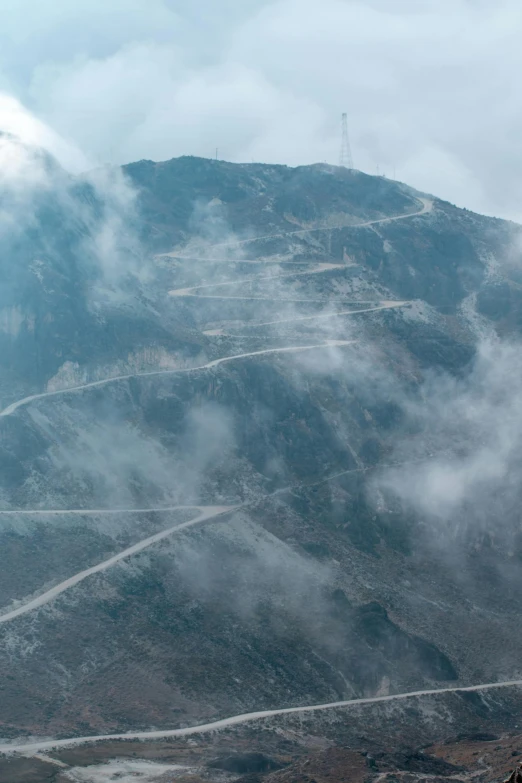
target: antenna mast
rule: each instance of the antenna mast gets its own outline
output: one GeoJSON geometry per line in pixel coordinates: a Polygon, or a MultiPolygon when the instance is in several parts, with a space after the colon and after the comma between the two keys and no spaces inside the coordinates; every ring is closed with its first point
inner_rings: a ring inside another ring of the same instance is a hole
{"type": "Polygon", "coordinates": [[[347,113],[342,113],[342,137],[339,161],[339,165],[349,169],[353,169],[353,162],[349,138],[348,132],[347,113]]]}

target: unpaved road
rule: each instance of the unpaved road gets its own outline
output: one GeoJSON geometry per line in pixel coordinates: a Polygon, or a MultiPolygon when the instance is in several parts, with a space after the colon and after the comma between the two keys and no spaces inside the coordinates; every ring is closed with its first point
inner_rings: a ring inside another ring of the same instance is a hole
{"type": "Polygon", "coordinates": [[[34,401],[50,397],[80,392],[84,390],[103,386],[112,383],[139,377],[150,377],[171,375],[198,371],[212,368],[228,362],[262,355],[280,353],[318,349],[332,345],[349,345],[354,341],[336,341],[330,340],[320,344],[304,346],[293,346],[267,349],[220,358],[196,367],[125,374],[87,383],[73,387],[35,394],[14,402],[0,412],[0,417],[10,416],[21,407],[25,406],[34,401]]]}
{"type": "Polygon", "coordinates": [[[90,568],[85,569],[21,606],[0,616],[0,624],[8,622],[50,602],[59,595],[92,575],[106,570],[122,560],[129,557],[178,532],[233,511],[238,507],[230,506],[199,507],[205,509],[201,514],[193,519],[162,531],[154,535],[140,541],[108,559],[90,568]]]}
{"type": "MultiPolygon", "coordinates": [[[[122,560],[135,554],[177,532],[237,509],[242,506],[183,506],[161,507],[142,509],[0,509],[0,516],[38,515],[42,516],[75,514],[82,515],[164,512],[192,509],[205,509],[201,515],[191,520],[160,532],[141,541],[93,567],[83,570],[45,592],[0,616],[0,624],[11,621],[50,602],[59,595],[94,574],[106,570],[122,560]]],[[[242,357],[339,346],[351,345],[356,341],[336,340],[329,340],[321,344],[312,346],[295,346],[271,349],[241,355],[242,357]]],[[[54,392],[26,398],[10,406],[10,414],[21,405],[41,397],[52,396],[61,392],[54,392]]],[[[236,357],[224,357],[208,363],[205,367],[212,367],[236,357]]],[[[87,387],[78,387],[75,391],[87,387]]],[[[5,410],[2,415],[9,415],[5,410]]]]}
{"type": "MultiPolygon", "coordinates": [[[[434,694],[462,691],[476,691],[494,688],[522,685],[522,680],[502,683],[436,690],[428,690],[409,693],[308,706],[256,712],[236,716],[200,726],[161,732],[140,732],[133,734],[107,735],[34,743],[20,746],[8,745],[0,746],[0,752],[14,752],[31,753],[88,742],[118,739],[152,739],[203,733],[266,718],[287,714],[354,706],[434,694]]],[[[59,595],[92,575],[106,570],[121,561],[182,530],[234,511],[238,506],[214,506],[210,507],[197,507],[203,512],[193,519],[162,531],[135,544],[101,563],[78,573],[28,602],[0,616],[0,624],[8,622],[50,602],[59,595]]],[[[32,395],[15,402],[0,412],[0,416],[9,416],[21,407],[41,398],[76,392],[135,377],[148,377],[180,373],[212,368],[228,361],[268,354],[308,350],[334,345],[348,345],[355,341],[329,341],[318,345],[276,348],[219,358],[199,367],[128,374],[100,380],[75,387],[32,395]]],[[[40,510],[26,511],[0,510],[0,514],[52,514],[143,513],[147,511],[179,510],[187,506],[178,506],[170,509],[56,510],[40,510]]],[[[281,323],[369,312],[403,306],[406,302],[394,303],[390,302],[371,308],[268,322],[259,326],[281,323]]],[[[344,267],[344,264],[321,264],[307,271],[263,277],[256,277],[234,282],[250,282],[276,278],[315,274],[344,267]]],[[[400,220],[424,214],[432,209],[432,202],[422,198],[423,208],[418,212],[364,222],[351,227],[355,228],[400,220]]],[[[300,230],[224,244],[239,245],[253,241],[325,230],[325,228],[300,230]]],[[[187,296],[189,292],[233,283],[228,282],[198,286],[169,292],[173,296],[187,296]]]]}
{"type": "Polygon", "coordinates": [[[238,715],[202,725],[178,729],[103,735],[55,740],[44,740],[40,742],[17,745],[0,745],[0,752],[5,754],[14,753],[29,755],[43,751],[73,746],[84,743],[117,740],[152,740],[203,734],[263,719],[290,714],[297,714],[341,708],[348,708],[420,697],[428,697],[441,694],[465,692],[477,692],[509,687],[522,687],[522,680],[514,680],[468,686],[423,690],[385,696],[380,696],[306,706],[268,710],[238,715]]]}
{"type": "MultiPolygon", "coordinates": [[[[332,300],[329,298],[290,298],[275,296],[266,296],[262,297],[258,296],[242,296],[202,294],[187,293],[183,295],[186,298],[190,298],[222,300],[255,301],[284,302],[307,303],[319,303],[328,304],[332,300]]],[[[369,300],[355,300],[351,301],[347,298],[345,299],[341,297],[336,301],[342,301],[346,304],[358,305],[363,304],[381,304],[382,300],[375,299],[369,300]]]]}
{"type": "Polygon", "coordinates": [[[0,509],[0,516],[10,515],[14,516],[25,515],[68,515],[72,514],[81,515],[112,515],[127,514],[160,513],[194,509],[199,509],[203,506],[195,505],[178,505],[176,506],[166,506],[160,507],[138,508],[98,509],[12,509],[0,509]]]}
{"type": "Polygon", "coordinates": [[[323,319],[334,318],[338,316],[346,316],[379,311],[403,307],[411,302],[407,301],[400,301],[398,302],[388,302],[384,303],[379,306],[357,310],[339,311],[325,314],[321,313],[313,315],[292,317],[292,318],[276,320],[269,322],[243,324],[243,328],[253,328],[302,321],[323,319]]]}
{"type": "Polygon", "coordinates": [[[191,292],[203,289],[235,285],[245,283],[293,277],[314,275],[337,269],[343,269],[347,266],[344,264],[336,264],[323,262],[310,269],[298,272],[288,272],[274,275],[262,276],[258,276],[198,285],[186,288],[169,290],[168,295],[174,297],[190,296],[191,292]]]}
{"type": "Polygon", "coordinates": [[[360,223],[350,224],[343,223],[341,224],[302,229],[268,235],[252,237],[252,238],[229,242],[217,243],[212,247],[229,247],[238,246],[262,240],[281,238],[287,236],[292,236],[316,232],[343,229],[352,229],[398,221],[420,216],[433,211],[433,200],[420,197],[418,199],[422,204],[422,208],[416,212],[387,217],[366,221],[360,223]]]}
{"type": "MultiPolygon", "coordinates": [[[[179,506],[143,509],[122,509],[112,510],[104,509],[16,510],[8,510],[0,511],[4,515],[62,515],[75,514],[86,515],[161,512],[195,509],[201,510],[205,509],[204,513],[193,519],[172,527],[146,538],[97,565],[82,571],[65,580],[39,596],[22,604],[15,609],[0,616],[0,624],[10,621],[39,607],[48,603],[62,593],[95,573],[106,570],[122,560],[135,554],[161,540],[179,531],[231,512],[246,508],[252,504],[258,502],[259,498],[255,500],[238,504],[234,506],[179,506]]],[[[374,470],[373,466],[367,466],[345,470],[307,485],[309,487],[317,486],[343,476],[350,474],[374,470]]],[[[297,484],[277,489],[264,498],[283,494],[302,485],[297,484]]],[[[413,463],[418,464],[419,460],[409,460],[382,467],[393,467],[413,463]]],[[[25,599],[17,599],[18,604],[25,599]]]]}

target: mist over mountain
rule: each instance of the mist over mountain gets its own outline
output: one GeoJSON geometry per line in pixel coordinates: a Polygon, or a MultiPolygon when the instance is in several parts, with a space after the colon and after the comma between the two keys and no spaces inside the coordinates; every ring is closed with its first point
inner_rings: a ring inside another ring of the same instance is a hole
{"type": "MultiPolygon", "coordinates": [[[[514,680],[520,678],[521,598],[520,468],[522,455],[520,334],[522,329],[522,234],[519,225],[474,214],[394,181],[324,164],[298,167],[231,163],[191,157],[71,174],[48,152],[6,133],[0,140],[0,730],[6,743],[40,737],[67,738],[182,728],[250,712],[514,680]]],[[[398,705],[347,722],[344,712],[264,725],[259,735],[271,753],[310,747],[309,735],[349,747],[387,747],[397,741],[422,744],[455,736],[456,721],[468,731],[507,727],[520,708],[519,691],[439,696],[414,708],[398,705]]],[[[262,741],[246,729],[238,729],[236,751],[262,741]]]]}

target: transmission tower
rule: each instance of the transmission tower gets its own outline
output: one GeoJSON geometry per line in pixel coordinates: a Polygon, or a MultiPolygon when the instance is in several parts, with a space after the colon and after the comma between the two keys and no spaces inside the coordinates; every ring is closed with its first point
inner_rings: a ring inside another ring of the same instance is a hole
{"type": "Polygon", "coordinates": [[[347,113],[342,113],[342,137],[339,161],[339,165],[349,169],[353,169],[353,162],[348,132],[347,113]]]}

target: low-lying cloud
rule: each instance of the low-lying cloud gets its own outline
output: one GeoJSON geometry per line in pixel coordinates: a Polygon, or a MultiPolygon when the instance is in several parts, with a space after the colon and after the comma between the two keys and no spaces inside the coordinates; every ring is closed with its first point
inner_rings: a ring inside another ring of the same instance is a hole
{"type": "MultiPolygon", "coordinates": [[[[125,281],[132,277],[142,281],[147,277],[148,269],[137,233],[136,193],[118,168],[93,169],[79,176],[79,169],[90,168],[89,160],[75,147],[65,141],[11,97],[0,94],[0,239],[10,246],[21,239],[26,241],[27,253],[41,252],[45,260],[29,258],[29,262],[41,264],[41,275],[45,274],[46,256],[62,265],[67,254],[74,254],[81,267],[80,277],[90,276],[90,300],[97,306],[105,302],[121,301],[125,281]],[[59,233],[53,221],[61,227],[59,233]],[[38,235],[38,244],[32,241],[38,235]]],[[[23,254],[18,245],[15,253],[4,251],[5,264],[10,268],[4,270],[8,279],[25,272],[21,267],[23,254]]]]}
{"type": "Polygon", "coordinates": [[[515,533],[518,525],[518,508],[520,501],[520,467],[522,459],[522,401],[519,391],[522,380],[522,364],[520,345],[516,342],[502,341],[497,338],[484,341],[479,345],[473,367],[464,378],[436,375],[429,376],[421,387],[419,395],[403,401],[406,431],[396,444],[394,459],[398,462],[409,460],[407,468],[390,469],[379,480],[379,485],[420,517],[452,537],[472,531],[487,531],[499,536],[515,533]]]}

